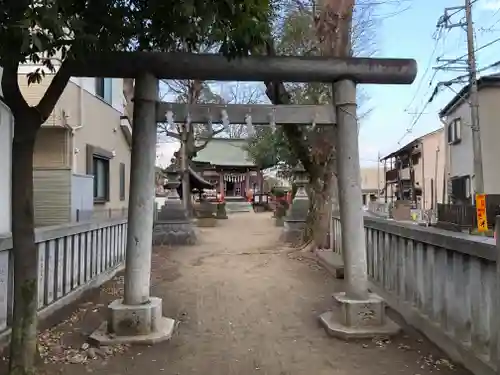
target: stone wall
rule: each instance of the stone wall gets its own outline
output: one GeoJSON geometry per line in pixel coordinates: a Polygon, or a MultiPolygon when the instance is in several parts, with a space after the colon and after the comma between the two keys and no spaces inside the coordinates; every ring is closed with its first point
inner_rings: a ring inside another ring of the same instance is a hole
{"type": "MultiPolygon", "coordinates": [[[[407,322],[422,332],[452,358],[461,363],[474,373],[488,375],[496,374],[498,332],[499,328],[497,281],[498,275],[496,262],[498,251],[493,239],[452,232],[434,228],[403,223],[372,217],[365,217],[365,232],[367,247],[368,273],[372,290],[384,298],[389,305],[404,317],[407,322]]],[[[341,224],[339,218],[334,218],[333,233],[335,250],[341,255],[341,224]]]]}

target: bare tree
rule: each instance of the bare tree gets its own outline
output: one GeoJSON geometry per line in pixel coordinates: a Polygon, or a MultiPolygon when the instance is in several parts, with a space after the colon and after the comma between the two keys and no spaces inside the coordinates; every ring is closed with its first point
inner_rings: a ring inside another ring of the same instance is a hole
{"type": "MultiPolygon", "coordinates": [[[[215,129],[215,124],[198,124],[189,122],[172,124],[166,123],[159,123],[159,128],[160,140],[163,136],[180,141],[180,150],[175,154],[176,158],[176,162],[180,164],[182,175],[182,187],[183,201],[188,212],[191,212],[191,190],[189,174],[189,165],[198,152],[205,148],[210,140],[225,129],[222,125],[215,129]]],[[[221,97],[213,92],[208,82],[193,80],[184,80],[180,81],[163,81],[169,89],[169,93],[175,96],[175,101],[179,103],[192,104],[221,104],[225,101],[221,97]]]]}
{"type": "MultiPolygon", "coordinates": [[[[261,104],[267,101],[261,83],[249,83],[235,82],[221,85],[221,95],[225,98],[224,103],[227,104],[246,104],[250,105],[257,104],[261,104]]],[[[235,139],[241,139],[249,136],[248,128],[247,124],[229,124],[223,131],[220,136],[235,139]]]]}
{"type": "MultiPolygon", "coordinates": [[[[356,54],[371,55],[375,50],[375,27],[377,23],[373,16],[373,3],[368,3],[368,0],[360,0],[354,8],[354,0],[333,1],[325,0],[319,4],[307,0],[301,1],[285,2],[282,16],[275,19],[275,40],[270,42],[267,47],[267,53],[272,54],[306,55],[345,56],[356,54]]],[[[326,236],[333,202],[336,201],[336,127],[318,126],[307,126],[309,127],[287,126],[282,129],[288,144],[295,157],[302,162],[310,178],[309,192],[311,205],[308,220],[308,226],[304,240],[305,244],[312,243],[312,247],[322,247],[326,236]]],[[[313,83],[309,84],[285,84],[281,82],[268,82],[266,93],[273,103],[278,104],[333,104],[333,94],[331,85],[313,83]]],[[[358,97],[359,102],[364,98],[358,97]]]]}

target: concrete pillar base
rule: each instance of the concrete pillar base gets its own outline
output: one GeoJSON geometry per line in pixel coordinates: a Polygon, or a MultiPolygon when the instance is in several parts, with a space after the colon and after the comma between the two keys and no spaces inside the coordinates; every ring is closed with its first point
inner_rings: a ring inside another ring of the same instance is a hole
{"type": "Polygon", "coordinates": [[[90,337],[90,339],[97,342],[101,345],[111,345],[128,343],[131,344],[144,344],[149,345],[168,340],[172,337],[175,325],[175,320],[162,316],[162,300],[159,298],[151,297],[148,303],[140,305],[124,305],[122,299],[111,302],[108,307],[109,311],[108,321],[103,323],[90,337]]]}
{"type": "Polygon", "coordinates": [[[336,253],[331,250],[326,250],[316,249],[315,252],[318,262],[321,265],[337,279],[344,279],[344,266],[341,254],[336,253]]]}
{"type": "Polygon", "coordinates": [[[306,224],[305,220],[290,220],[286,218],[284,220],[284,229],[280,239],[287,244],[298,244],[302,241],[306,224]]]}
{"type": "Polygon", "coordinates": [[[380,297],[374,294],[370,294],[368,300],[356,300],[348,298],[345,293],[339,293],[334,295],[334,299],[336,303],[340,307],[338,310],[325,312],[319,318],[320,322],[323,326],[328,334],[332,336],[343,340],[372,338],[378,336],[392,336],[399,333],[400,327],[385,316],[385,303],[380,297]]]}
{"type": "Polygon", "coordinates": [[[200,227],[216,227],[218,224],[218,219],[214,216],[212,217],[198,217],[196,221],[197,226],[200,227]]]}
{"type": "Polygon", "coordinates": [[[227,212],[226,213],[225,203],[219,203],[218,205],[217,203],[216,213],[216,217],[217,219],[221,219],[223,220],[228,219],[227,212]]]}
{"type": "Polygon", "coordinates": [[[266,212],[266,207],[263,205],[255,205],[254,208],[254,212],[259,213],[266,212]]]}
{"type": "Polygon", "coordinates": [[[197,238],[192,221],[184,221],[182,222],[159,222],[155,224],[153,231],[153,246],[169,246],[192,245],[196,244],[197,238]]]}

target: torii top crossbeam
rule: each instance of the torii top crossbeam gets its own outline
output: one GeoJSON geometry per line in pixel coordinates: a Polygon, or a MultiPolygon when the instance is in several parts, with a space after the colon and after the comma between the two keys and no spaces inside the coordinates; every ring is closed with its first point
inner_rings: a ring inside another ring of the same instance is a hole
{"type": "Polygon", "coordinates": [[[294,82],[321,82],[330,83],[343,79],[348,79],[357,83],[368,84],[409,84],[413,82],[417,73],[417,65],[414,59],[354,58],[308,57],[286,56],[253,56],[229,60],[222,55],[206,54],[145,52],[116,52],[112,53],[94,54],[70,63],[71,76],[86,77],[134,78],[141,73],[148,72],[160,79],[186,79],[232,81],[271,81],[294,82]]]}

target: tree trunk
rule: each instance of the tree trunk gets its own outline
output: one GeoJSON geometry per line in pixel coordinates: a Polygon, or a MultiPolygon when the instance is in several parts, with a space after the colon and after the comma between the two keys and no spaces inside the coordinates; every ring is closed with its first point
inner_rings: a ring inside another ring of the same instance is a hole
{"type": "Polygon", "coordinates": [[[37,351],[37,304],[38,264],[37,249],[34,236],[33,189],[33,157],[36,134],[40,124],[40,118],[35,109],[30,109],[27,114],[15,117],[14,135],[12,153],[12,227],[14,270],[14,306],[10,352],[10,362],[9,366],[11,375],[34,374],[37,351]]]}
{"type": "Polygon", "coordinates": [[[191,124],[186,124],[182,140],[182,180],[182,188],[183,200],[184,206],[190,216],[194,215],[192,206],[191,195],[191,190],[189,168],[190,163],[193,156],[191,151],[194,147],[194,139],[193,128],[191,124]]]}
{"type": "Polygon", "coordinates": [[[190,182],[188,168],[188,160],[187,153],[188,155],[187,146],[187,142],[183,139],[181,146],[181,167],[182,189],[182,200],[184,205],[184,209],[187,211],[188,215],[191,215],[190,206],[190,182]]]}
{"type": "Polygon", "coordinates": [[[325,248],[329,245],[327,239],[330,226],[330,220],[332,213],[335,190],[334,185],[336,182],[336,178],[332,178],[334,175],[333,163],[331,162],[325,166],[321,176],[312,176],[309,186],[309,193],[310,207],[307,220],[305,243],[311,243],[312,249],[325,248]]]}

